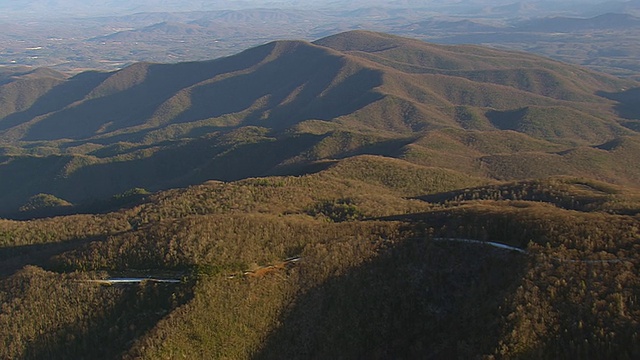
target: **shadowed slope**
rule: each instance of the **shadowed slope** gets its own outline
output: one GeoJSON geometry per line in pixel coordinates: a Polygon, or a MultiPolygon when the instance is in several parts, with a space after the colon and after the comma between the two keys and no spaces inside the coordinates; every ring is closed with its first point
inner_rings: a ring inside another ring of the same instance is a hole
{"type": "MultiPolygon", "coordinates": [[[[627,119],[640,120],[640,88],[636,87],[628,90],[610,93],[602,92],[598,93],[602,96],[615,101],[619,103],[616,106],[616,110],[620,116],[627,119]]],[[[639,130],[637,126],[635,130],[639,130]]]]}
{"type": "Polygon", "coordinates": [[[84,100],[44,118],[32,127],[27,135],[28,139],[84,138],[101,133],[114,131],[133,126],[144,124],[156,110],[158,106],[184,88],[221,74],[233,72],[255,65],[264,59],[269,53],[263,48],[254,48],[236,56],[207,62],[187,63],[168,65],[138,63],[112,74],[90,92],[84,100]]]}
{"type": "MultiPolygon", "coordinates": [[[[93,72],[84,72],[66,80],[49,89],[48,92],[40,96],[27,108],[12,113],[4,118],[0,123],[0,131],[17,126],[19,127],[8,133],[14,137],[23,136],[24,131],[20,128],[26,128],[27,123],[35,119],[35,122],[41,116],[58,111],[62,108],[69,106],[85,98],[94,88],[108,77],[109,73],[93,72]],[[26,126],[18,126],[25,123],[26,126]]],[[[8,137],[6,133],[3,137],[8,137]]]]}
{"type": "Polygon", "coordinates": [[[6,83],[0,85],[0,124],[3,128],[7,127],[2,120],[3,117],[29,108],[36,102],[38,98],[42,96],[57,85],[65,81],[59,78],[47,77],[40,78],[23,78],[13,79],[6,83]]]}
{"type": "Polygon", "coordinates": [[[207,62],[166,65],[139,63],[112,74],[88,93],[83,100],[65,107],[60,111],[44,116],[29,128],[26,139],[37,140],[64,138],[85,138],[104,133],[148,129],[172,123],[184,123],[231,115],[238,120],[231,123],[262,123],[265,119],[275,127],[284,127],[288,123],[315,118],[328,120],[353,111],[381,97],[368,91],[381,83],[375,70],[367,70],[332,51],[305,43],[292,41],[272,43],[246,51],[235,56],[207,62]]]}
{"type": "Polygon", "coordinates": [[[500,339],[499,321],[503,299],[516,289],[526,268],[526,259],[518,255],[492,250],[476,253],[464,247],[444,246],[426,241],[410,239],[394,246],[386,252],[366,262],[299,294],[293,306],[282,316],[279,327],[271,333],[255,359],[308,358],[382,359],[395,358],[437,358],[458,357],[467,358],[491,353],[500,339]],[[473,330],[476,326],[483,331],[473,330]]]}
{"type": "Polygon", "coordinates": [[[266,45],[270,50],[269,60],[254,69],[242,72],[236,76],[210,80],[189,89],[191,107],[177,117],[176,121],[183,122],[199,119],[216,118],[234,113],[238,123],[259,125],[277,129],[285,128],[303,120],[312,119],[329,120],[352,112],[380,98],[372,89],[381,84],[380,74],[375,69],[368,69],[333,51],[301,42],[290,41],[273,43],[266,45]]]}
{"type": "Polygon", "coordinates": [[[549,107],[527,106],[516,110],[502,111],[489,111],[486,116],[496,128],[503,130],[512,130],[528,134],[532,137],[559,141],[566,140],[575,140],[593,144],[607,140],[612,136],[631,135],[633,133],[618,123],[609,119],[599,118],[584,112],[565,107],[549,107]]]}

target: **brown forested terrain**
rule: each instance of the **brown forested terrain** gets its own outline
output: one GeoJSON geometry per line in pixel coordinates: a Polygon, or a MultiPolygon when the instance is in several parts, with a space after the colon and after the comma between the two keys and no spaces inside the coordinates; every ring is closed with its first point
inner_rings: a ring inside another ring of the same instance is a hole
{"type": "Polygon", "coordinates": [[[3,358],[62,358],[88,356],[99,358],[275,358],[342,357],[347,358],[430,357],[543,358],[606,357],[633,358],[638,355],[638,250],[640,235],[636,191],[579,178],[553,178],[527,182],[486,185],[461,192],[442,192],[458,188],[452,176],[441,181],[442,187],[422,182],[421,174],[391,159],[386,163],[393,177],[381,182],[375,172],[362,173],[357,162],[347,162],[314,175],[252,179],[229,183],[216,182],[152,195],[142,204],[113,213],[62,217],[25,222],[9,221],[2,222],[4,268],[2,286],[3,358]],[[181,277],[181,284],[97,285],[84,280],[115,276],[140,276],[181,277]],[[526,250],[522,253],[476,244],[432,239],[461,238],[504,243],[526,250]],[[426,201],[412,198],[423,189],[426,201]],[[109,352],[98,351],[109,340],[109,352]],[[50,247],[46,256],[35,256],[50,247]]]}
{"type": "Polygon", "coordinates": [[[637,84],[522,53],[508,53],[471,46],[453,47],[427,44],[382,34],[356,31],[325,38],[315,43],[292,41],[271,43],[228,58],[205,62],[168,65],[139,63],[114,73],[84,73],[72,78],[50,71],[11,73],[0,87],[3,114],[0,118],[2,209],[9,219],[0,222],[0,359],[122,358],[230,358],[440,358],[639,358],[639,311],[640,183],[638,117],[632,105],[637,84]]]}

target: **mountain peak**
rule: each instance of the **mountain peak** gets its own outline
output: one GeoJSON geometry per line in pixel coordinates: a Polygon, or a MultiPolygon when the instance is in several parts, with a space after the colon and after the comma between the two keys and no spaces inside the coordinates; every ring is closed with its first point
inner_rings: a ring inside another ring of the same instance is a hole
{"type": "Polygon", "coordinates": [[[356,51],[373,52],[382,50],[397,46],[401,43],[408,42],[425,43],[418,41],[400,37],[383,33],[361,30],[354,30],[333,35],[314,41],[314,44],[327,47],[339,51],[356,51]]]}

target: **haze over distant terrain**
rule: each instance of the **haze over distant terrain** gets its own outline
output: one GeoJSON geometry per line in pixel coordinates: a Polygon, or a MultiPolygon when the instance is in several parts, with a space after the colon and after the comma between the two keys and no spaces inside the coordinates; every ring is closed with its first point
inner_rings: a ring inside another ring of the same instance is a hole
{"type": "Polygon", "coordinates": [[[640,46],[637,41],[640,31],[640,1],[532,1],[518,2],[497,0],[491,1],[471,0],[452,3],[436,1],[219,1],[199,2],[177,1],[110,1],[98,2],[72,1],[6,1],[0,1],[0,65],[20,65],[53,67],[60,70],[77,72],[83,69],[117,69],[137,61],[170,62],[205,60],[230,55],[252,46],[276,39],[294,39],[313,40],[343,31],[360,29],[379,31],[422,39],[429,42],[459,44],[472,43],[534,52],[561,60],[584,65],[620,76],[637,77],[640,70],[640,46]]]}
{"type": "Polygon", "coordinates": [[[207,11],[231,9],[235,10],[257,8],[299,9],[350,10],[372,7],[387,8],[408,8],[431,9],[440,12],[454,14],[485,12],[497,9],[504,11],[519,8],[528,8],[536,12],[542,11],[551,12],[584,13],[599,7],[616,7],[633,5],[634,1],[570,0],[560,2],[535,0],[529,1],[497,0],[467,0],[447,2],[431,0],[412,0],[396,1],[374,0],[323,0],[319,1],[303,0],[276,0],[272,1],[250,0],[222,0],[201,2],[186,1],[139,0],[134,2],[121,0],[89,1],[72,0],[62,1],[28,0],[22,1],[2,0],[0,5],[3,15],[13,17],[18,16],[55,17],[72,16],[76,17],[107,14],[112,15],[119,15],[140,12],[197,11],[207,11]]]}
{"type": "Polygon", "coordinates": [[[234,2],[231,10],[222,2],[150,2],[3,1],[0,30],[0,92],[0,359],[453,359],[640,359],[640,94],[637,3],[538,2],[520,3],[463,1],[445,5],[420,1],[376,2],[234,2]],[[514,49],[529,50],[587,66],[577,65],[514,49]]]}

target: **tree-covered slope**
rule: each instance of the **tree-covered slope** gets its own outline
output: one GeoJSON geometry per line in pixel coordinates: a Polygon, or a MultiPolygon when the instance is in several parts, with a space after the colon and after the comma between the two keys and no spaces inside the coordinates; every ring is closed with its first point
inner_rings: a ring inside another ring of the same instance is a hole
{"type": "Polygon", "coordinates": [[[0,282],[2,357],[25,359],[83,357],[108,358],[224,358],[243,359],[297,357],[387,358],[392,357],[423,358],[480,357],[491,358],[573,358],[581,356],[635,358],[639,353],[637,257],[640,199],[637,191],[587,179],[555,178],[525,182],[483,184],[446,171],[439,175],[399,160],[366,156],[347,160],[310,176],[252,178],[235,182],[215,182],[148,195],[144,201],[127,209],[99,215],[78,215],[28,221],[0,221],[0,255],[2,262],[0,282]],[[146,282],[126,285],[105,285],[96,280],[134,276],[177,279],[179,283],[146,282]],[[489,241],[518,247],[518,252],[482,242],[489,241]],[[422,199],[405,197],[422,193],[422,199]]]}

